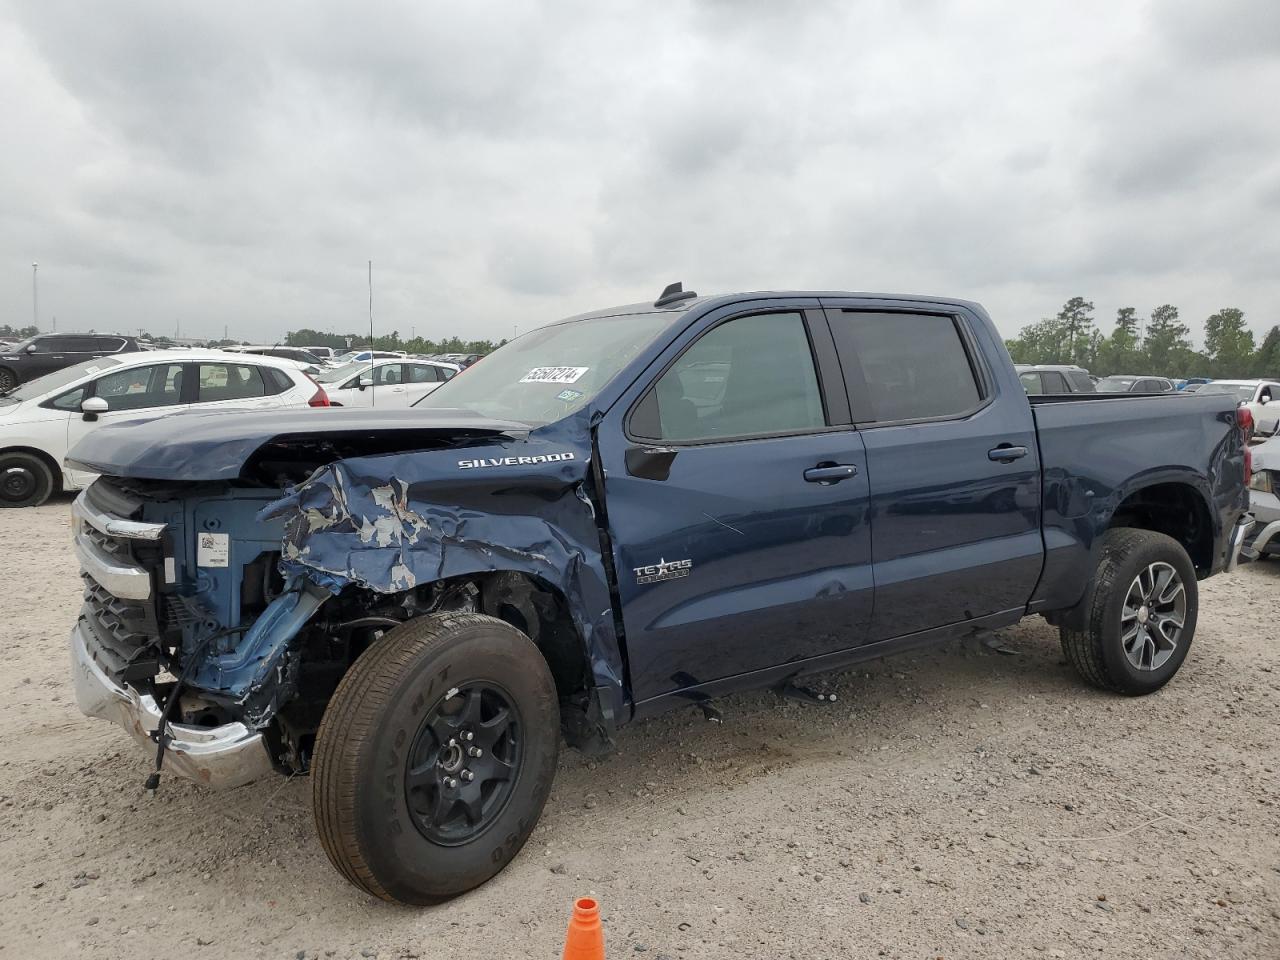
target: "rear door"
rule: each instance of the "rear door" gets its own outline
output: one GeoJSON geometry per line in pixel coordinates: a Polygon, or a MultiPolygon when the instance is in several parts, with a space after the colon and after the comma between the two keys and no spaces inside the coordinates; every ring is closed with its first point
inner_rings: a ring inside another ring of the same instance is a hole
{"type": "Polygon", "coordinates": [[[1025,608],[1038,579],[1044,557],[1039,518],[1040,477],[1035,431],[1028,400],[1009,368],[990,369],[983,356],[1000,354],[984,323],[953,308],[869,310],[852,301],[824,301],[850,394],[851,413],[865,444],[872,509],[872,552],[876,585],[875,612],[868,638],[872,642],[1025,608]]]}
{"type": "Polygon", "coordinates": [[[861,437],[852,427],[831,341],[816,300],[760,302],[713,311],[684,332],[612,408],[597,432],[634,696],[638,703],[685,688],[819,656],[860,644],[873,611],[867,473],[861,437]]]}
{"type": "Polygon", "coordinates": [[[277,381],[264,375],[264,368],[255,363],[230,361],[206,361],[187,365],[194,371],[195,386],[189,397],[193,410],[210,411],[219,409],[270,408],[283,405],[278,395],[283,391],[277,381]]]}
{"type": "Polygon", "coordinates": [[[406,406],[410,406],[418,400],[435,390],[445,378],[442,368],[426,363],[407,362],[402,364],[406,406]]]}

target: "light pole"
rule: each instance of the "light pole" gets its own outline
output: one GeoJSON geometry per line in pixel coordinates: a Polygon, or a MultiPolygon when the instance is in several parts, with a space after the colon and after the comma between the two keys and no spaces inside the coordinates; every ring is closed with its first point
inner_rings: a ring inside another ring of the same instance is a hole
{"type": "Polygon", "coordinates": [[[38,262],[32,262],[33,277],[32,281],[33,287],[33,324],[38,332],[39,325],[38,314],[38,262]]]}

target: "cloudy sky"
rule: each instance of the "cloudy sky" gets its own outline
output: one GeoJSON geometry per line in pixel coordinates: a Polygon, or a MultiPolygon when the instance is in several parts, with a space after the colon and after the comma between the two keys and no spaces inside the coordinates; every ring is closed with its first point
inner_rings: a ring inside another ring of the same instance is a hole
{"type": "Polygon", "coordinates": [[[1194,321],[1222,305],[1242,306],[1256,330],[1280,321],[1280,5],[1273,0],[1079,0],[1058,2],[907,0],[471,3],[237,2],[0,0],[0,324],[31,322],[31,261],[39,261],[42,329],[139,329],[272,340],[291,328],[358,329],[366,320],[365,261],[373,259],[378,331],[496,338],[586,309],[651,298],[671,279],[703,292],[795,287],[935,293],[982,300],[1007,335],[1081,293],[1108,319],[1118,306],[1175,303],[1194,321]]]}

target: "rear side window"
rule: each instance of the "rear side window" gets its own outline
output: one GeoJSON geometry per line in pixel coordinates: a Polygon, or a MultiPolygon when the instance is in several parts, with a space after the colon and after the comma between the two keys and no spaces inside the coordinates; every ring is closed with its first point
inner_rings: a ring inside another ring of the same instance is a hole
{"type": "Polygon", "coordinates": [[[264,376],[267,395],[274,395],[289,390],[295,385],[285,372],[276,368],[259,368],[264,376]]]}
{"type": "Polygon", "coordinates": [[[820,430],[826,425],[814,362],[802,316],[796,312],[741,317],[715,327],[690,346],[658,380],[633,411],[629,427],[634,435],[650,439],[678,442],[699,442],[820,430]]]}
{"type": "Polygon", "coordinates": [[[1046,371],[1041,374],[1045,394],[1061,394],[1070,392],[1065,379],[1061,373],[1054,371],[1046,371]]]}
{"type": "Polygon", "coordinates": [[[408,382],[413,383],[433,383],[439,381],[438,368],[423,364],[404,365],[408,373],[408,382]]]}
{"type": "Polygon", "coordinates": [[[225,363],[201,363],[199,367],[199,381],[198,402],[204,403],[261,397],[278,392],[274,389],[268,391],[259,367],[247,364],[225,363]]]}
{"type": "Polygon", "coordinates": [[[971,360],[955,317],[939,315],[831,311],[829,315],[835,341],[846,376],[860,372],[866,389],[866,410],[855,410],[854,421],[890,422],[960,416],[974,410],[983,399],[971,360]]]}

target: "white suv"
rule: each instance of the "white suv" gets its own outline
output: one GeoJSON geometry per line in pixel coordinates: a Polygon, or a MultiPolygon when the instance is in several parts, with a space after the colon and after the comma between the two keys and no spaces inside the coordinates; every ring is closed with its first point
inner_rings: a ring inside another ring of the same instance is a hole
{"type": "Polygon", "coordinates": [[[0,507],[37,506],[58,490],[83,489],[95,475],[63,467],[64,456],[84,435],[106,423],[157,417],[192,410],[330,406],[322,387],[286,359],[204,350],[175,350],[125,353],[88,360],[25,383],[0,396],[0,507]]]}

